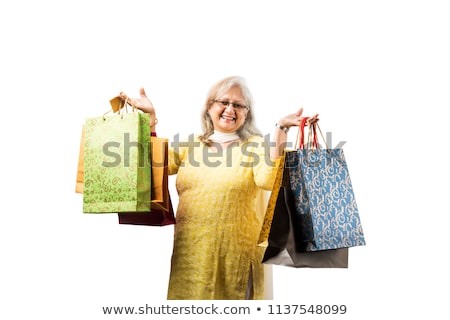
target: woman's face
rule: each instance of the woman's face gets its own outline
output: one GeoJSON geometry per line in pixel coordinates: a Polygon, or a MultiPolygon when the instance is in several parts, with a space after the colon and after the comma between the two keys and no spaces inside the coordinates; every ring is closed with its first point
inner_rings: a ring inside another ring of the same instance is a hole
{"type": "Polygon", "coordinates": [[[215,132],[216,131],[228,133],[237,131],[244,123],[246,119],[248,111],[244,98],[239,87],[236,86],[231,88],[222,95],[218,97],[210,107],[208,111],[213,123],[215,132]]]}

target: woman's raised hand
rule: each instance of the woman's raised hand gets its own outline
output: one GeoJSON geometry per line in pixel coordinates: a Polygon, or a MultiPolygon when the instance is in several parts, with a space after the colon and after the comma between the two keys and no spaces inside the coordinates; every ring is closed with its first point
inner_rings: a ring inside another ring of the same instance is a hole
{"type": "MultiPolygon", "coordinates": [[[[300,126],[301,122],[304,117],[302,117],[303,112],[303,108],[300,108],[297,112],[288,115],[282,118],[278,121],[278,124],[289,128],[293,126],[300,126]]],[[[308,117],[307,124],[313,123],[318,121],[318,114],[313,115],[315,116],[308,117]]]]}
{"type": "Polygon", "coordinates": [[[131,98],[127,96],[124,92],[120,92],[120,96],[123,101],[127,101],[128,104],[137,108],[145,113],[149,113],[154,119],[155,111],[154,106],[150,100],[146,95],[144,88],[140,88],[139,93],[140,91],[140,98],[131,98]]]}

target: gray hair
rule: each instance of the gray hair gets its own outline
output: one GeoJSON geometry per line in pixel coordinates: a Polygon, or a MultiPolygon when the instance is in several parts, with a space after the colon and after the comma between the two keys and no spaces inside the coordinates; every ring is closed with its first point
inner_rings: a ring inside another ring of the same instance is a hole
{"type": "Polygon", "coordinates": [[[253,98],[244,78],[239,76],[232,76],[223,79],[218,82],[209,90],[205,104],[201,113],[201,121],[203,133],[199,138],[199,140],[207,145],[212,145],[212,141],[208,139],[214,133],[214,126],[211,118],[209,115],[208,111],[216,99],[222,95],[228,90],[233,87],[240,87],[245,103],[248,108],[247,116],[243,125],[237,130],[236,134],[240,137],[241,141],[245,141],[252,136],[263,136],[259,129],[257,129],[254,123],[253,98]]]}

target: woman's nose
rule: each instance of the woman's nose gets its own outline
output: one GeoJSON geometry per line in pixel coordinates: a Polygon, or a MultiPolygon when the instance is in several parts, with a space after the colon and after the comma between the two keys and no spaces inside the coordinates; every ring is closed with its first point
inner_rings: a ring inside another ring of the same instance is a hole
{"type": "Polygon", "coordinates": [[[230,103],[225,107],[225,111],[229,112],[233,112],[234,114],[234,108],[232,104],[230,103]]]}

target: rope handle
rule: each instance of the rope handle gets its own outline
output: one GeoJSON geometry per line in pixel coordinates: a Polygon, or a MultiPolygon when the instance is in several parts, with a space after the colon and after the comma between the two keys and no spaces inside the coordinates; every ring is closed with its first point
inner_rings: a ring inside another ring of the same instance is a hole
{"type": "Polygon", "coordinates": [[[320,145],[318,141],[318,136],[317,132],[318,130],[324,142],[327,149],[329,148],[327,144],[323,134],[318,123],[318,120],[313,122],[308,121],[311,117],[304,117],[301,121],[298,132],[295,145],[298,146],[298,149],[303,149],[307,148],[314,149],[320,149],[320,145]],[[305,127],[308,126],[308,137],[305,145],[305,127]]]}
{"type": "Polygon", "coordinates": [[[298,128],[298,132],[296,137],[295,146],[298,146],[299,149],[302,149],[304,146],[304,128],[307,120],[308,120],[308,117],[303,118],[300,125],[298,128]]]}
{"type": "MultiPolygon", "coordinates": [[[[129,103],[128,102],[128,98],[126,98],[124,104],[119,106],[117,111],[114,110],[113,101],[116,99],[120,99],[118,96],[110,100],[111,105],[111,109],[110,109],[103,114],[103,118],[105,121],[105,117],[109,112],[113,111],[113,113],[115,113],[121,116],[122,119],[125,112],[128,113],[128,107],[129,103]]],[[[136,112],[137,108],[132,104],[130,104],[132,108],[132,112],[136,112]]]]}

